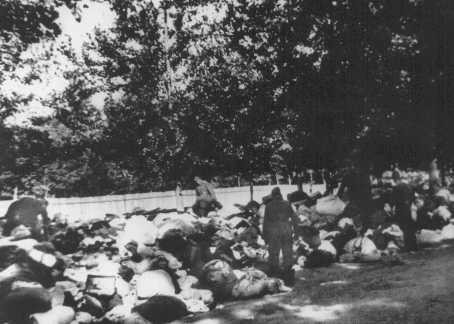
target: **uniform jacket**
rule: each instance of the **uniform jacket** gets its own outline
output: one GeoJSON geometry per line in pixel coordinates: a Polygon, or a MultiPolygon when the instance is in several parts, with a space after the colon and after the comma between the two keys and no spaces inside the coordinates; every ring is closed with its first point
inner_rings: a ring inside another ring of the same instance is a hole
{"type": "Polygon", "coordinates": [[[294,211],[289,202],[282,199],[282,197],[274,197],[266,206],[263,227],[263,236],[265,241],[269,241],[271,237],[276,235],[281,236],[281,235],[290,236],[292,235],[292,224],[295,229],[298,223],[298,219],[294,211]]]}

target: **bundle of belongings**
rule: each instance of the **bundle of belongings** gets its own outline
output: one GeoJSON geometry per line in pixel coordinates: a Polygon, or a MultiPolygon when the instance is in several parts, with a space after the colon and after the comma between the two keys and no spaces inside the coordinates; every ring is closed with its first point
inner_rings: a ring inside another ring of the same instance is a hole
{"type": "MultiPolygon", "coordinates": [[[[0,323],[166,323],[190,314],[209,311],[219,302],[257,297],[289,290],[280,279],[268,276],[264,270],[269,260],[268,247],[262,237],[263,221],[267,200],[265,196],[262,204],[253,201],[243,206],[238,204],[239,212],[227,217],[221,217],[213,212],[201,215],[173,210],[156,209],[149,211],[138,209],[120,216],[109,214],[104,218],[81,222],[68,222],[66,217],[55,217],[51,222],[45,211],[45,203],[33,198],[21,199],[12,204],[5,217],[0,245],[0,323]]],[[[332,194],[322,195],[318,193],[311,196],[299,191],[288,196],[298,218],[293,247],[298,267],[310,268],[328,266],[335,262],[383,262],[390,265],[400,263],[399,251],[407,245],[409,229],[397,221],[390,192],[395,186],[376,188],[372,207],[366,223],[359,207],[332,194]]],[[[436,246],[448,240],[454,240],[453,206],[449,191],[442,189],[433,194],[417,188],[409,210],[415,227],[410,229],[418,246],[436,246]]]]}
{"type": "Polygon", "coordinates": [[[367,216],[361,214],[365,210],[358,208],[355,204],[343,201],[336,195],[318,196],[312,201],[308,195],[299,195],[300,202],[293,202],[296,211],[300,221],[294,248],[297,255],[297,264],[302,267],[310,268],[330,265],[334,262],[383,262],[391,264],[398,264],[402,262],[398,252],[406,249],[413,235],[414,245],[420,247],[438,245],[446,241],[454,239],[454,222],[451,217],[454,210],[450,192],[443,188],[431,196],[421,180],[422,176],[411,174],[412,178],[405,180],[410,190],[416,193],[409,203],[408,211],[412,220],[403,222],[398,219],[396,208],[402,208],[393,200],[401,198],[406,193],[401,187],[390,184],[375,187],[372,192],[370,206],[367,216]]]}
{"type": "Polygon", "coordinates": [[[0,322],[13,323],[63,324],[70,323],[162,323],[169,322],[190,314],[209,311],[219,302],[257,297],[289,290],[280,279],[270,277],[254,266],[267,258],[256,215],[260,204],[252,203],[240,209],[240,213],[224,219],[213,214],[208,217],[199,217],[193,214],[159,209],[148,211],[138,209],[121,216],[109,214],[103,219],[94,219],[84,222],[69,222],[63,217],[56,217],[51,221],[43,213],[42,204],[27,199],[23,204],[14,203],[6,218],[3,235],[0,239],[0,322]]]}

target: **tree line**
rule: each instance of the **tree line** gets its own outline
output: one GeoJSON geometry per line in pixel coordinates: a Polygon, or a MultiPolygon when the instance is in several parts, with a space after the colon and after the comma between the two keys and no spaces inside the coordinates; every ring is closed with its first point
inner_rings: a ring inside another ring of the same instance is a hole
{"type": "Polygon", "coordinates": [[[393,162],[403,167],[423,168],[435,156],[446,169],[453,160],[454,154],[451,143],[454,133],[451,123],[454,119],[453,95],[454,47],[454,2],[447,0],[227,0],[223,1],[203,0],[154,1],[148,0],[96,0],[106,2],[115,15],[115,24],[108,30],[99,29],[84,45],[81,54],[76,53],[69,42],[51,46],[41,56],[24,59],[22,54],[31,46],[44,40],[50,45],[61,32],[56,22],[59,6],[68,6],[75,14],[88,3],[75,0],[36,2],[5,0],[0,5],[0,46],[2,54],[0,84],[8,78],[19,78],[25,85],[40,77],[48,58],[58,52],[71,62],[71,68],[61,71],[68,83],[64,91],[54,94],[42,103],[53,111],[50,116],[33,118],[31,127],[5,124],[5,119],[33,98],[0,94],[1,138],[0,182],[5,192],[17,186],[23,193],[36,184],[46,184],[56,196],[81,196],[169,189],[180,181],[189,185],[194,175],[205,177],[238,175],[250,181],[265,173],[278,173],[288,177],[307,169],[337,169],[347,157],[362,160],[378,173],[393,162]],[[105,98],[103,107],[94,106],[90,98],[101,92],[105,98]],[[26,75],[14,73],[20,66],[32,66],[26,75]]]}

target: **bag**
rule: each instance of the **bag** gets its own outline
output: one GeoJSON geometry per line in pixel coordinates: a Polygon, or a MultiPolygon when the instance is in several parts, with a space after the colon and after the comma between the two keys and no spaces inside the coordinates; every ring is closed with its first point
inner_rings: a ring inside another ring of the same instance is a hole
{"type": "Polygon", "coordinates": [[[136,287],[137,291],[137,297],[143,299],[152,297],[156,295],[175,295],[175,287],[172,281],[171,277],[166,271],[162,270],[153,270],[151,271],[147,271],[140,275],[137,281],[136,287]]]}
{"type": "Polygon", "coordinates": [[[318,250],[324,251],[330,253],[335,257],[337,255],[337,251],[335,247],[330,242],[326,240],[322,240],[320,245],[318,246],[318,250]]]}
{"type": "Polygon", "coordinates": [[[425,246],[424,245],[428,246],[437,245],[441,244],[443,240],[443,235],[442,237],[441,231],[437,231],[431,230],[423,229],[418,233],[417,232],[416,237],[418,244],[425,246]]]}
{"type": "Polygon", "coordinates": [[[377,248],[373,241],[366,237],[359,237],[351,240],[344,246],[344,251],[347,253],[358,253],[362,255],[375,255],[377,251],[377,248]]]}
{"type": "Polygon", "coordinates": [[[136,312],[146,319],[154,323],[165,323],[173,321],[187,315],[188,311],[186,306],[184,302],[178,298],[173,296],[157,295],[147,300],[146,302],[134,307],[131,312],[136,312]]]}
{"type": "Polygon", "coordinates": [[[0,308],[5,314],[6,318],[11,322],[26,323],[30,315],[37,313],[46,312],[51,309],[51,296],[49,292],[43,288],[18,288],[18,289],[11,291],[2,301],[0,308]]]}
{"type": "Polygon", "coordinates": [[[334,255],[330,252],[329,252],[322,250],[314,250],[309,254],[304,262],[304,266],[308,268],[323,267],[324,267],[331,265],[334,261],[335,263],[335,255],[334,255]]]}
{"type": "Polygon", "coordinates": [[[354,227],[354,223],[352,218],[344,217],[338,221],[338,227],[342,229],[344,229],[348,226],[354,227]]]}
{"type": "Polygon", "coordinates": [[[342,201],[339,197],[335,196],[329,196],[318,199],[315,208],[316,212],[323,215],[330,215],[337,216],[341,215],[344,210],[346,206],[345,202],[342,201]]]}
{"type": "Polygon", "coordinates": [[[184,290],[177,296],[184,300],[198,300],[202,301],[205,305],[211,305],[214,303],[214,299],[213,294],[210,290],[206,289],[201,289],[189,288],[184,290]]]}
{"type": "Polygon", "coordinates": [[[441,234],[444,240],[454,240],[454,226],[453,224],[449,224],[444,227],[443,228],[441,234]]]}
{"type": "Polygon", "coordinates": [[[451,199],[451,194],[449,190],[447,189],[441,189],[434,195],[437,197],[443,198],[443,199],[445,202],[449,202],[451,199]]]}
{"type": "Polygon", "coordinates": [[[434,210],[434,217],[438,217],[439,218],[446,222],[448,222],[451,217],[451,213],[448,208],[449,207],[442,205],[444,206],[439,206],[438,208],[434,210]]]}
{"type": "Polygon", "coordinates": [[[34,324],[67,324],[71,323],[75,316],[75,312],[72,308],[65,306],[56,306],[47,312],[43,313],[37,313],[31,316],[32,322],[34,324]]]}

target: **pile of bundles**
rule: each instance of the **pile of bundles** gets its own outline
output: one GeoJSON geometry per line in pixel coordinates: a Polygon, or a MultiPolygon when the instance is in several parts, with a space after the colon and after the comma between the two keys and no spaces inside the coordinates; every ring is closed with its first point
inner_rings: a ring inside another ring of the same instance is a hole
{"type": "Polygon", "coordinates": [[[417,241],[420,246],[435,246],[447,241],[454,240],[454,220],[452,216],[454,212],[454,207],[449,190],[445,189],[441,189],[433,196],[421,194],[416,198],[414,209],[415,216],[417,225],[419,230],[417,234],[417,241]]]}
{"type": "MultiPolygon", "coordinates": [[[[357,226],[357,221],[360,217],[354,206],[347,204],[335,196],[323,197],[309,204],[305,203],[297,206],[297,211],[300,221],[300,226],[297,232],[298,239],[295,244],[295,251],[298,256],[298,265],[310,268],[313,267],[326,266],[334,262],[375,262],[379,261],[392,264],[402,262],[397,252],[404,247],[404,235],[402,230],[396,223],[390,207],[387,203],[391,188],[376,188],[374,201],[375,211],[370,217],[367,228],[357,226]]],[[[451,193],[446,189],[441,189],[436,194],[431,196],[421,190],[417,195],[412,207],[412,217],[415,221],[418,230],[416,234],[417,244],[421,247],[438,245],[447,241],[454,240],[454,220],[452,216],[454,209],[454,205],[451,201],[451,193]]]]}
{"type": "Polygon", "coordinates": [[[17,226],[9,236],[0,239],[0,323],[36,323],[40,324],[93,323],[165,323],[193,313],[210,311],[220,301],[255,297],[289,290],[280,279],[271,278],[253,266],[266,260],[266,251],[253,218],[249,218],[243,213],[224,219],[213,215],[203,218],[197,218],[193,214],[162,210],[147,211],[137,210],[122,216],[106,215],[105,219],[93,220],[83,223],[70,223],[56,218],[50,226],[48,240],[32,235],[30,229],[24,226],[17,226]]]}
{"type": "Polygon", "coordinates": [[[373,216],[384,220],[362,234],[355,221],[358,216],[356,211],[336,196],[327,196],[318,199],[311,207],[304,204],[297,207],[297,211],[300,221],[300,226],[297,231],[298,239],[295,243],[295,251],[298,257],[297,265],[309,268],[327,266],[335,262],[374,262],[378,261],[389,262],[398,262],[399,258],[396,252],[402,247],[403,234],[398,226],[390,222],[385,221],[386,215],[385,210],[373,216]]]}

